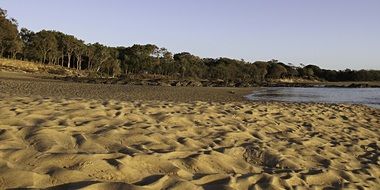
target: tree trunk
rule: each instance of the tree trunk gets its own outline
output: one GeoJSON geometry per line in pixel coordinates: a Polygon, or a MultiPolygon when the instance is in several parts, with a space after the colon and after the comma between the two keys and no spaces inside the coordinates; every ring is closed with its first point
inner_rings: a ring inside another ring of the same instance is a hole
{"type": "Polygon", "coordinates": [[[89,58],[87,68],[89,70],[93,69],[92,68],[92,64],[91,66],[92,62],[91,64],[91,59],[89,58]]]}
{"type": "Polygon", "coordinates": [[[77,65],[77,70],[80,70],[81,58],[81,56],[77,56],[77,63],[76,61],[77,65]]]}
{"type": "Polygon", "coordinates": [[[17,52],[11,52],[12,56],[12,59],[15,59],[16,58],[17,52]]]}
{"type": "Polygon", "coordinates": [[[1,48],[0,53],[0,57],[3,57],[4,52],[4,48],[1,48]]]}
{"type": "Polygon", "coordinates": [[[64,64],[64,54],[62,54],[61,57],[61,65],[63,68],[64,64]]]}
{"type": "Polygon", "coordinates": [[[67,54],[68,58],[68,61],[67,68],[70,68],[70,63],[71,65],[70,61],[71,63],[71,54],[67,54]]]}
{"type": "Polygon", "coordinates": [[[44,65],[46,61],[46,57],[47,53],[46,51],[43,55],[43,63],[44,65]]]}

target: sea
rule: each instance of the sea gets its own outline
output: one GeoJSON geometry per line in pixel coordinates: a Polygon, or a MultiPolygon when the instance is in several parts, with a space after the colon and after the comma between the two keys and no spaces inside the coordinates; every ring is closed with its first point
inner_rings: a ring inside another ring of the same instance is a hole
{"type": "Polygon", "coordinates": [[[271,101],[294,102],[309,102],[347,104],[361,104],[380,109],[380,88],[332,88],[312,87],[308,88],[296,87],[263,87],[256,90],[251,94],[245,97],[251,100],[256,101],[271,101]]]}

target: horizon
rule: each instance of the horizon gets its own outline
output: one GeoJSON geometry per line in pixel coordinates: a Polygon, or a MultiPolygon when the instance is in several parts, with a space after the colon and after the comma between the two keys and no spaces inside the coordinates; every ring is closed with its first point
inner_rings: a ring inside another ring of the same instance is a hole
{"type": "Polygon", "coordinates": [[[370,0],[364,3],[340,0],[323,4],[314,2],[305,2],[299,1],[285,2],[268,1],[261,3],[242,0],[240,4],[229,2],[225,0],[214,3],[210,0],[201,3],[188,1],[177,2],[170,0],[155,2],[147,0],[136,2],[115,0],[111,2],[97,2],[92,4],[87,1],[75,2],[75,7],[71,6],[74,1],[54,2],[43,0],[24,2],[22,7],[18,5],[21,1],[2,0],[0,7],[8,11],[8,16],[16,19],[19,24],[19,28],[24,27],[36,32],[43,29],[60,31],[72,35],[89,43],[99,42],[108,46],[131,46],[135,44],[154,44],[160,47],[164,47],[173,53],[188,52],[197,56],[214,58],[225,57],[236,59],[243,59],[250,62],[276,59],[286,64],[291,63],[297,66],[301,63],[306,65],[313,64],[325,69],[343,70],[347,68],[355,70],[364,69],[380,70],[380,56],[377,51],[380,47],[380,25],[376,19],[380,17],[378,10],[380,2],[370,0]],[[141,16],[141,10],[146,11],[141,16]]]}

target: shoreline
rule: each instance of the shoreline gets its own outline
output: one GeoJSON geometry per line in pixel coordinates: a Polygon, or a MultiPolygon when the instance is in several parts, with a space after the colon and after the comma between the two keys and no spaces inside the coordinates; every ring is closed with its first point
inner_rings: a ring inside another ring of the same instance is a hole
{"type": "Polygon", "coordinates": [[[34,73],[0,70],[0,79],[10,79],[17,80],[30,79],[36,81],[44,81],[65,82],[83,84],[99,84],[134,86],[140,86],[185,87],[197,87],[220,88],[235,88],[233,89],[248,88],[273,87],[290,87],[313,88],[380,88],[380,81],[343,81],[337,82],[315,81],[302,81],[304,82],[297,81],[293,82],[273,81],[269,81],[261,83],[239,83],[231,82],[231,83],[221,80],[184,79],[154,78],[145,78],[142,76],[134,76],[114,78],[89,77],[81,76],[69,76],[57,75],[46,73],[34,73]]]}
{"type": "Polygon", "coordinates": [[[218,87],[173,87],[155,86],[133,85],[103,84],[93,84],[70,82],[55,80],[37,78],[33,76],[26,76],[22,75],[16,76],[8,75],[4,76],[0,71],[0,92],[3,92],[17,96],[37,96],[57,98],[111,99],[127,101],[140,100],[159,100],[179,102],[200,101],[215,102],[248,101],[243,97],[249,94],[256,88],[240,88],[218,87]]]}
{"type": "MultiPolygon", "coordinates": [[[[269,87],[240,88],[232,87],[179,87],[139,85],[104,84],[97,84],[62,81],[49,78],[41,78],[41,75],[18,73],[0,72],[0,93],[16,96],[23,96],[64,99],[87,99],[102,100],[133,101],[138,100],[147,101],[156,100],[160,101],[183,102],[192,102],[196,101],[213,102],[246,102],[265,103],[273,101],[280,103],[294,104],[298,103],[313,104],[339,105],[339,104],[368,106],[370,105],[347,103],[308,102],[293,102],[277,100],[254,100],[247,98],[262,88],[271,88],[269,87]]],[[[380,109],[376,106],[369,106],[373,108],[380,109]]]]}
{"type": "Polygon", "coordinates": [[[52,79],[57,80],[63,81],[80,83],[99,84],[108,84],[131,85],[158,86],[170,86],[174,87],[178,86],[191,87],[231,87],[235,88],[254,87],[298,87],[311,88],[315,87],[328,88],[380,88],[380,81],[351,81],[329,82],[323,81],[315,82],[317,81],[303,82],[275,82],[271,81],[260,83],[249,83],[229,82],[221,80],[211,80],[178,79],[154,79],[144,78],[140,79],[120,78],[99,78],[77,77],[51,77],[52,79]]]}

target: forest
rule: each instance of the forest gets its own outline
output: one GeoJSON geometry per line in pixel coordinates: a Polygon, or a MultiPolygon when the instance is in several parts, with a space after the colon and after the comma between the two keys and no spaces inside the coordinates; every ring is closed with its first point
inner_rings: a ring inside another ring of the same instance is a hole
{"type": "Polygon", "coordinates": [[[9,17],[6,10],[0,8],[0,57],[30,61],[45,64],[58,65],[69,68],[88,71],[102,77],[119,77],[131,75],[158,75],[167,76],[180,79],[197,79],[218,80],[259,84],[274,79],[291,79],[295,78],[302,79],[326,81],[380,81],[380,70],[352,70],[348,69],[339,71],[323,69],[315,65],[310,65],[286,63],[275,60],[250,62],[227,58],[202,58],[187,52],[173,54],[166,49],[153,44],[141,45],[136,44],[130,47],[110,47],[97,43],[86,43],[82,40],[74,36],[57,31],[49,30],[43,30],[36,32],[23,28],[19,29],[17,20],[9,17]]]}

